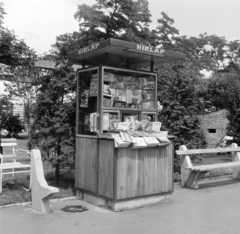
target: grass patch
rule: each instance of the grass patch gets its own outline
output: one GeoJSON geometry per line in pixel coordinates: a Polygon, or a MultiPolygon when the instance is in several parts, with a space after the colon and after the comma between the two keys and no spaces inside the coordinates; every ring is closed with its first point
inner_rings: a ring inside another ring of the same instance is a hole
{"type": "MultiPolygon", "coordinates": [[[[1,195],[0,193],[0,206],[11,204],[27,202],[31,202],[31,192],[25,190],[29,188],[29,183],[30,177],[29,173],[18,173],[20,174],[15,174],[13,180],[11,175],[3,175],[3,190],[1,195]]],[[[52,199],[58,198],[62,198],[66,197],[75,196],[74,183],[74,177],[71,173],[66,173],[60,176],[60,180],[59,193],[52,195],[52,199]]],[[[43,161],[43,166],[46,182],[51,186],[56,187],[54,176],[54,170],[49,163],[43,161]]],[[[23,149],[27,150],[28,135],[21,134],[17,140],[18,145],[15,149],[23,149]]],[[[26,164],[30,164],[30,159],[26,153],[22,152],[17,153],[18,156],[17,161],[26,164]]],[[[61,173],[65,173],[62,170],[61,173]]]]}

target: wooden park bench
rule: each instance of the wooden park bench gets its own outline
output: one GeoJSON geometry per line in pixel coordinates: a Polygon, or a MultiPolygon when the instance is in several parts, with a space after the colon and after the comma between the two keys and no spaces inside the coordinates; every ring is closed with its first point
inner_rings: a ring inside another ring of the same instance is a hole
{"type": "Polygon", "coordinates": [[[24,164],[17,161],[17,152],[21,151],[26,153],[30,158],[30,152],[26,150],[20,149],[14,149],[17,145],[17,141],[15,138],[7,139],[2,139],[4,138],[0,139],[0,150],[1,148],[0,155],[0,195],[2,192],[2,188],[3,176],[11,174],[12,175],[12,179],[14,178],[14,174],[19,173],[29,173],[31,170],[31,165],[29,164],[24,164]]]}
{"type": "Polygon", "coordinates": [[[236,179],[240,179],[240,147],[235,143],[231,143],[231,147],[225,148],[202,149],[194,149],[188,150],[185,145],[181,145],[177,151],[176,150],[176,154],[180,156],[181,176],[181,186],[191,188],[195,189],[199,188],[198,182],[202,175],[210,171],[225,168],[233,168],[233,178],[236,179]],[[208,154],[229,153],[227,152],[232,152],[232,161],[230,162],[213,164],[193,166],[190,157],[190,155],[208,154]]]}
{"type": "Polygon", "coordinates": [[[31,189],[32,199],[32,208],[39,212],[44,213],[50,212],[50,196],[59,192],[59,189],[48,185],[44,175],[43,165],[42,163],[40,150],[36,149],[32,149],[34,150],[31,150],[31,165],[32,173],[31,171],[32,185],[31,189]]]}

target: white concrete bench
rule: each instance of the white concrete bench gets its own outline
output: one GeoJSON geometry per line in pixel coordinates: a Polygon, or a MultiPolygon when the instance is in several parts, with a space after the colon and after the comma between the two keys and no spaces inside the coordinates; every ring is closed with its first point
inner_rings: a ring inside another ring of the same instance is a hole
{"type": "Polygon", "coordinates": [[[209,171],[214,170],[225,168],[233,168],[233,178],[236,179],[240,179],[240,147],[238,147],[236,143],[234,143],[230,146],[232,147],[224,148],[204,149],[188,150],[185,145],[181,145],[179,149],[175,153],[180,156],[181,176],[181,186],[191,188],[195,189],[199,188],[198,182],[202,175],[209,171]],[[193,166],[189,155],[208,154],[226,153],[231,151],[232,155],[232,162],[212,164],[206,165],[193,166]]]}
{"type": "MultiPolygon", "coordinates": [[[[25,164],[18,162],[17,161],[17,152],[22,151],[27,153],[30,157],[30,152],[26,150],[18,149],[14,149],[17,145],[17,140],[14,138],[7,139],[9,138],[5,139],[0,139],[0,145],[1,149],[0,156],[0,195],[2,192],[2,188],[3,176],[11,174],[12,175],[12,179],[14,178],[14,174],[19,173],[29,173],[31,170],[31,165],[29,164],[25,164]]],[[[30,180],[31,182],[31,178],[30,176],[30,180]]]]}
{"type": "Polygon", "coordinates": [[[38,212],[45,213],[50,211],[50,205],[49,203],[50,195],[54,194],[59,192],[59,189],[48,185],[46,181],[44,176],[43,165],[42,163],[40,150],[35,149],[37,150],[31,150],[31,169],[32,167],[31,174],[31,178],[32,184],[31,183],[32,204],[32,208],[38,211],[38,212]]]}

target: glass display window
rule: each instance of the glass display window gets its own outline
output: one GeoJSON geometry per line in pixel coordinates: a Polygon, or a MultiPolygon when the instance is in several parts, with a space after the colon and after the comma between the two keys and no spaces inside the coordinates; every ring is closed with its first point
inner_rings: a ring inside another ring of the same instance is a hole
{"type": "Polygon", "coordinates": [[[102,111],[102,124],[101,128],[103,132],[114,131],[116,130],[118,122],[120,121],[120,112],[118,111],[102,111]]]}
{"type": "Polygon", "coordinates": [[[104,66],[97,66],[99,67],[85,68],[78,72],[77,89],[77,126],[76,133],[82,135],[96,135],[96,133],[108,132],[115,131],[119,122],[132,122],[132,130],[137,129],[138,124],[141,128],[141,121],[145,120],[149,122],[153,122],[156,121],[157,106],[157,90],[156,86],[157,82],[157,77],[156,73],[115,68],[104,66]]]}
{"type": "Polygon", "coordinates": [[[92,68],[90,69],[86,69],[79,72],[78,75],[77,87],[78,91],[77,106],[78,104],[77,113],[77,134],[94,134],[94,132],[98,131],[98,108],[99,86],[99,69],[97,68],[92,68]]]}
{"type": "Polygon", "coordinates": [[[102,108],[108,108],[131,109],[137,109],[156,110],[156,86],[157,78],[156,74],[145,72],[136,71],[132,71],[124,69],[111,68],[103,67],[103,89],[102,108]]]}
{"type": "Polygon", "coordinates": [[[156,117],[156,113],[146,112],[142,112],[142,118],[140,119],[145,120],[151,122],[157,121],[156,117]]]}

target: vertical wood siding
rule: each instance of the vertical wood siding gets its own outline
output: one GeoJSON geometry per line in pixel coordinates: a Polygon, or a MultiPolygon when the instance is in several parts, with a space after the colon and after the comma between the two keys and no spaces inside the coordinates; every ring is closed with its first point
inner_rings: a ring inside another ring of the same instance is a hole
{"type": "Polygon", "coordinates": [[[123,199],[128,198],[148,195],[167,192],[171,192],[173,188],[173,160],[172,145],[166,147],[152,148],[138,149],[132,150],[129,148],[118,148],[117,159],[117,199],[123,199]]]}
{"type": "Polygon", "coordinates": [[[98,164],[97,166],[98,158],[98,149],[97,144],[98,140],[93,138],[94,139],[88,138],[78,138],[77,136],[76,141],[76,159],[75,172],[76,170],[75,185],[78,189],[79,188],[92,192],[97,193],[97,174],[98,174],[97,170],[98,164]]]}
{"type": "Polygon", "coordinates": [[[82,138],[76,137],[76,176],[75,183],[77,188],[89,191],[104,197],[116,200],[159,194],[173,191],[173,144],[162,147],[155,147],[142,149],[120,148],[114,148],[114,142],[110,139],[100,139],[82,138]]]}
{"type": "Polygon", "coordinates": [[[100,139],[99,142],[99,169],[98,188],[98,194],[109,198],[113,198],[113,190],[114,186],[113,182],[114,178],[113,172],[114,164],[114,148],[113,141],[111,140],[106,140],[100,139]]]}

